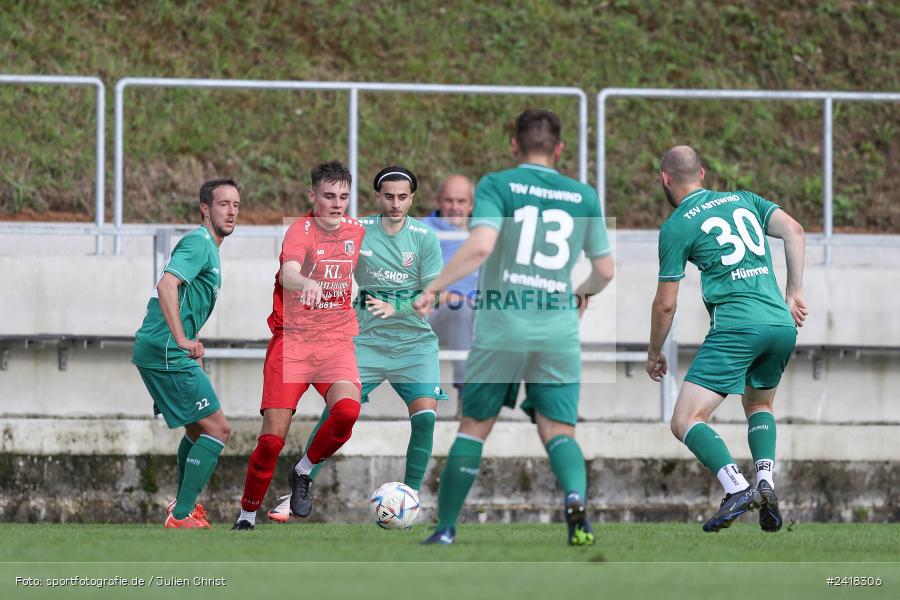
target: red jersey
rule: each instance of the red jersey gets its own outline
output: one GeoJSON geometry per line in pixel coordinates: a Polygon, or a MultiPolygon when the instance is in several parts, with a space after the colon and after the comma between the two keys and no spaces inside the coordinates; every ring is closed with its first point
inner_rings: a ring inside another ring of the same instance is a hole
{"type": "Polygon", "coordinates": [[[350,217],[343,217],[340,226],[334,230],[328,230],[320,227],[311,213],[294,222],[286,232],[280,257],[280,266],[289,260],[300,263],[303,276],[318,281],[322,289],[321,301],[315,306],[304,305],[301,301],[299,291],[283,290],[276,272],[273,299],[273,311],[268,319],[270,330],[276,335],[287,329],[295,336],[308,340],[337,339],[348,339],[358,334],[357,318],[352,306],[352,275],[357,263],[365,229],[358,221],[350,217]]]}

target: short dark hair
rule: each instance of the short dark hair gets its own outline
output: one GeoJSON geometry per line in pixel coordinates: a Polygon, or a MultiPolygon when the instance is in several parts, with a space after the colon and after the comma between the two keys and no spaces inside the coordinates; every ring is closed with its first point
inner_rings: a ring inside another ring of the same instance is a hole
{"type": "Polygon", "coordinates": [[[234,179],[229,177],[219,178],[206,181],[201,185],[199,192],[199,199],[202,204],[210,205],[212,202],[215,189],[222,186],[229,185],[233,187],[240,193],[241,189],[234,179]]]}
{"type": "Polygon", "coordinates": [[[560,142],[561,136],[561,122],[558,116],[549,110],[539,109],[529,109],[518,116],[515,125],[515,138],[521,151],[526,154],[536,152],[550,156],[560,142]]]}
{"type": "Polygon", "coordinates": [[[699,180],[702,166],[699,155],[694,149],[688,146],[675,146],[667,151],[662,157],[660,161],[660,171],[667,173],[675,183],[680,185],[699,180]]]}
{"type": "Polygon", "coordinates": [[[376,192],[380,192],[383,183],[393,181],[409,181],[411,192],[415,192],[417,188],[417,178],[412,172],[404,167],[397,165],[393,165],[385,168],[378,172],[373,181],[373,187],[376,192]]]}
{"type": "Polygon", "coordinates": [[[319,164],[310,171],[311,187],[316,188],[321,182],[334,183],[345,183],[349,186],[352,185],[352,175],[347,167],[337,160],[333,160],[329,162],[319,164]]]}

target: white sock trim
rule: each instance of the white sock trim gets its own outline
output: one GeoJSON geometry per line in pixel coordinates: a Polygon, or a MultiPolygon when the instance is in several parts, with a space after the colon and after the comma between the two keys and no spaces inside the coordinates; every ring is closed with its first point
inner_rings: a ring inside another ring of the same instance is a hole
{"type": "Polygon", "coordinates": [[[773,478],[775,463],[775,461],[771,459],[761,459],[755,462],[756,474],[756,482],[757,487],[761,481],[766,481],[772,488],[774,491],[774,482],[773,478]]]}
{"type": "Polygon", "coordinates": [[[224,448],[226,443],[214,437],[207,434],[202,434],[198,437],[203,437],[213,441],[214,442],[220,445],[224,448]]]}
{"type": "Polygon", "coordinates": [[[706,424],[702,421],[697,421],[689,426],[680,440],[684,443],[690,432],[694,427],[701,424],[706,424]]]}
{"type": "Polygon", "coordinates": [[[747,416],[748,419],[754,415],[760,413],[768,413],[773,415],[774,417],[774,413],[773,410],[763,408],[754,411],[747,416]]]}
{"type": "Polygon", "coordinates": [[[195,442],[196,441],[192,440],[191,439],[185,432],[184,437],[189,443],[194,444],[195,442]]]}
{"type": "Polygon", "coordinates": [[[459,432],[458,434],[457,432],[457,438],[460,438],[469,440],[477,442],[481,444],[484,444],[484,440],[475,436],[474,436],[459,432]]]}
{"type": "Polygon", "coordinates": [[[240,514],[237,521],[245,520],[249,522],[255,526],[256,520],[256,511],[248,512],[241,509],[240,514]]]}
{"type": "Polygon", "coordinates": [[[422,409],[409,416],[410,420],[415,417],[421,414],[427,413],[431,413],[436,415],[436,411],[432,409],[422,409]]]}
{"type": "Polygon", "coordinates": [[[732,494],[743,490],[750,486],[749,484],[741,473],[736,464],[731,463],[722,467],[716,475],[726,494],[732,494]]]}
{"type": "Polygon", "coordinates": [[[309,475],[316,463],[313,463],[309,458],[307,454],[304,454],[302,458],[296,463],[295,468],[295,472],[299,475],[309,475]]]}

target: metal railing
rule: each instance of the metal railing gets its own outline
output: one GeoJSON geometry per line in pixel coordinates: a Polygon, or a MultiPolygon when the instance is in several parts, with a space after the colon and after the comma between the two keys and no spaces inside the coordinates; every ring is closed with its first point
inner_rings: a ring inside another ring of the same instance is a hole
{"type": "MultiPolygon", "coordinates": [[[[95,176],[95,221],[97,228],[103,227],[105,220],[105,86],[100,78],[89,76],[57,76],[35,75],[0,75],[0,84],[27,85],[87,86],[96,87],[96,101],[95,116],[96,120],[95,141],[95,157],[96,161],[95,176]]],[[[95,250],[97,254],[103,254],[103,237],[96,234],[95,250]]]]}
{"type": "MultiPolygon", "coordinates": [[[[127,87],[186,88],[280,90],[329,91],[349,91],[348,119],[349,125],[348,148],[348,163],[354,182],[358,182],[358,92],[375,92],[429,94],[517,95],[532,96],[573,96],[579,99],[579,179],[587,183],[588,148],[588,113],[587,96],[581,88],[567,87],[512,86],[439,84],[342,82],[246,80],[152,78],[125,78],[118,81],[115,88],[115,148],[114,225],[119,230],[123,224],[124,168],[124,96],[127,87]]],[[[351,187],[349,214],[357,215],[357,185],[351,187]]],[[[122,238],[117,234],[114,244],[115,253],[120,254],[122,250],[122,238]]]]}
{"type": "Polygon", "coordinates": [[[606,143],[605,131],[607,99],[615,97],[626,98],[725,100],[823,101],[823,223],[825,264],[831,264],[831,242],[833,234],[833,101],[860,102],[900,102],[900,93],[818,91],[715,90],[691,89],[617,88],[605,88],[597,96],[597,191],[605,215],[606,167],[605,163],[606,143]]]}

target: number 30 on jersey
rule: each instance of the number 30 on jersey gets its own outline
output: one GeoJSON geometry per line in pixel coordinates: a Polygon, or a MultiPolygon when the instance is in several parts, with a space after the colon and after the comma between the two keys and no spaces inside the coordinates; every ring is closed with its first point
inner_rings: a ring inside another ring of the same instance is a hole
{"type": "Polygon", "coordinates": [[[755,254],[759,256],[765,256],[765,241],[762,229],[755,215],[746,208],[737,208],[731,216],[740,236],[733,235],[730,224],[724,219],[720,217],[710,217],[701,224],[701,229],[708,234],[714,228],[718,228],[721,233],[715,238],[720,247],[730,243],[735,248],[732,252],[721,257],[722,265],[729,266],[739,263],[743,259],[748,248],[755,254]],[[753,239],[748,229],[748,224],[752,227],[757,239],[753,239]]]}

